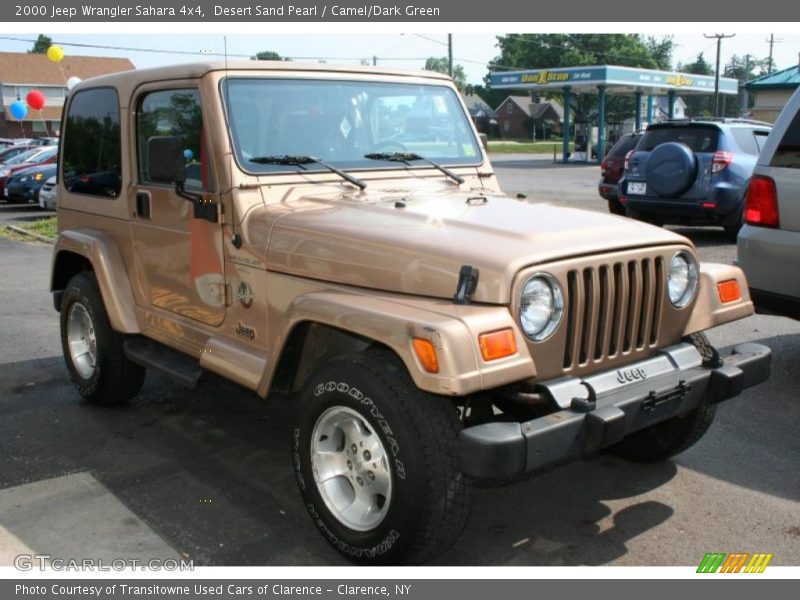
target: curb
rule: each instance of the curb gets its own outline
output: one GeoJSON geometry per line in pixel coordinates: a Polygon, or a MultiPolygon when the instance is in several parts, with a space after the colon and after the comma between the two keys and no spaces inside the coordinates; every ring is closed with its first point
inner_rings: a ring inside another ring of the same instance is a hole
{"type": "Polygon", "coordinates": [[[5,227],[10,230],[15,232],[26,236],[31,237],[37,240],[45,243],[52,244],[55,242],[55,239],[40,235],[22,228],[12,225],[6,224],[5,227]]]}

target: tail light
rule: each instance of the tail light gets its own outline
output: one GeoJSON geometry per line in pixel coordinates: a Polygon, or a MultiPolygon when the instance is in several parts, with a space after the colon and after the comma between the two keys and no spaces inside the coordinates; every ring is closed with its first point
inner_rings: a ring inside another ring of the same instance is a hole
{"type": "Polygon", "coordinates": [[[712,163],[712,174],[718,173],[724,170],[731,163],[733,159],[733,155],[731,152],[723,151],[717,151],[713,154],[712,163]]]}
{"type": "Polygon", "coordinates": [[[605,158],[604,158],[600,166],[602,175],[606,175],[605,174],[608,168],[607,160],[609,159],[605,158]]]}
{"type": "Polygon", "coordinates": [[[624,170],[628,170],[629,168],[630,160],[633,155],[635,151],[636,150],[631,150],[625,155],[624,164],[624,170]]]}
{"type": "Polygon", "coordinates": [[[779,227],[779,218],[776,187],[774,181],[769,177],[754,175],[750,181],[745,196],[744,220],[746,224],[765,227],[779,227]]]}

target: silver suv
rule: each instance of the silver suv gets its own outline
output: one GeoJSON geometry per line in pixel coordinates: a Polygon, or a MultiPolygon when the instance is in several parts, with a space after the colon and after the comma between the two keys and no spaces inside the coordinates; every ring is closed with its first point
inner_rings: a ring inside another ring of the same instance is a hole
{"type": "Polygon", "coordinates": [[[746,273],[752,298],[758,311],[779,314],[800,320],[800,278],[796,269],[800,261],[800,88],[793,95],[779,117],[761,152],[746,193],[744,212],[744,225],[738,236],[738,263],[746,273]]]}

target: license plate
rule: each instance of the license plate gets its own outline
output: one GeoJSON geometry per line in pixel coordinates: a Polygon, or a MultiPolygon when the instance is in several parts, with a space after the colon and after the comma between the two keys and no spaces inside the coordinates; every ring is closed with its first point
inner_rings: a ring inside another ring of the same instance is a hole
{"type": "Polygon", "coordinates": [[[646,183],[642,182],[628,182],[628,194],[645,195],[646,193],[646,183]]]}

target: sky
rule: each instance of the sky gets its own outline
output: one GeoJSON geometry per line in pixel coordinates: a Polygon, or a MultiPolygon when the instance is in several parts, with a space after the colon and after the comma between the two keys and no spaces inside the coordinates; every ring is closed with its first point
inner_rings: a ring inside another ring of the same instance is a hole
{"type": "MultiPolygon", "coordinates": [[[[370,64],[375,56],[378,65],[406,69],[422,69],[428,56],[447,56],[447,34],[423,33],[367,35],[282,34],[227,36],[227,51],[230,58],[248,57],[259,51],[272,50],[284,56],[315,62],[322,59],[334,64],[360,64],[363,60],[370,64]]],[[[122,35],[62,34],[50,33],[50,37],[62,45],[66,54],[127,57],[139,68],[202,60],[201,52],[224,54],[226,41],[222,35],[194,34],[174,35],[122,35]],[[123,49],[79,47],[67,44],[82,44],[140,49],[153,49],[165,52],[147,52],[123,49]]],[[[454,61],[464,67],[468,83],[480,84],[487,70],[486,64],[498,54],[496,38],[496,34],[453,34],[454,61]]],[[[692,62],[701,51],[709,63],[714,63],[716,41],[704,38],[701,33],[681,33],[673,35],[675,46],[673,64],[692,62]]],[[[733,38],[723,40],[721,61],[724,65],[732,54],[743,55],[748,53],[763,59],[769,54],[768,33],[740,33],[733,38]]],[[[798,64],[800,49],[800,34],[775,34],[774,59],[777,70],[798,64]]],[[[0,51],[26,52],[37,35],[0,32],[0,51]],[[26,41],[11,41],[3,37],[18,37],[26,41]]]]}

